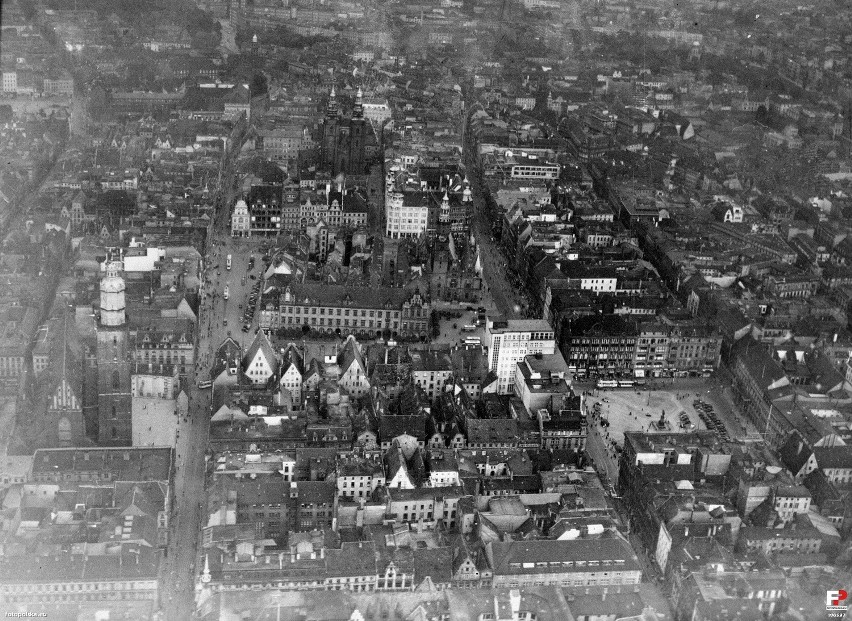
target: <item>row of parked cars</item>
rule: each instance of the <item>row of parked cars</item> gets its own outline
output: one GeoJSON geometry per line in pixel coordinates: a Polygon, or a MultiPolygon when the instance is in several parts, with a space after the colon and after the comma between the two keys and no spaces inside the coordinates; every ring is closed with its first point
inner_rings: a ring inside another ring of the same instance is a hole
{"type": "Polygon", "coordinates": [[[724,424],[714,411],[713,406],[698,399],[693,402],[693,405],[697,411],[700,419],[706,425],[708,429],[716,431],[723,440],[727,441],[731,440],[729,434],[724,424]]]}
{"type": "Polygon", "coordinates": [[[253,321],[257,305],[257,300],[260,293],[261,281],[257,280],[255,283],[248,297],[248,302],[245,307],[243,313],[243,323],[242,331],[247,332],[251,329],[251,325],[253,321]]]}

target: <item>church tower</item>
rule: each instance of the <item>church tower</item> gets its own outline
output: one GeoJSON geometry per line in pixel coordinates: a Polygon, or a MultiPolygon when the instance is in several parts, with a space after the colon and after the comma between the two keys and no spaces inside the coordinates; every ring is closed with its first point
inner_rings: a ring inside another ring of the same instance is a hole
{"type": "Polygon", "coordinates": [[[342,170],[345,174],[364,175],[365,157],[366,122],[364,118],[363,103],[363,92],[359,86],[356,96],[352,114],[351,125],[350,150],[348,170],[342,170]]]}
{"type": "Polygon", "coordinates": [[[106,266],[106,274],[100,284],[100,316],[97,331],[98,401],[98,444],[105,446],[130,446],[132,441],[130,377],[131,373],[125,300],[125,283],[121,273],[124,267],[120,261],[109,261],[106,266]]]}
{"type": "Polygon", "coordinates": [[[118,327],[125,325],[125,283],[121,275],[123,267],[122,263],[117,261],[110,261],[106,266],[106,274],[100,284],[100,322],[102,327],[118,327]]]}
{"type": "Polygon", "coordinates": [[[336,153],[338,145],[339,113],[339,109],[334,85],[332,87],[327,104],[325,117],[323,124],[321,151],[321,162],[323,167],[327,170],[332,169],[336,160],[336,153]]]}

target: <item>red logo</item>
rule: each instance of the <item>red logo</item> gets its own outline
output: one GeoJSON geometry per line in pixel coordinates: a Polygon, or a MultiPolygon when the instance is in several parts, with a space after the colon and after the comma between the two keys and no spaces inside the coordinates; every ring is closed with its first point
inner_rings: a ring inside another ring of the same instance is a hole
{"type": "Polygon", "coordinates": [[[848,594],[846,590],[839,589],[841,590],[830,590],[826,592],[826,607],[832,609],[844,609],[848,608],[840,603],[848,599],[848,594]]]}

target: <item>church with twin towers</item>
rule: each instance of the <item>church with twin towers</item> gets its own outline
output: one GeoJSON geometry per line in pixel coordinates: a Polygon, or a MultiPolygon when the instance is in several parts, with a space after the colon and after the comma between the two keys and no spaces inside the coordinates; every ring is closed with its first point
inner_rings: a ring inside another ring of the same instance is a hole
{"type": "Polygon", "coordinates": [[[321,167],[333,175],[360,175],[369,174],[368,165],[368,143],[375,144],[372,125],[364,118],[363,93],[360,87],[356,93],[352,110],[348,115],[342,112],[334,85],[330,93],[322,126],[320,157],[321,167]]]}

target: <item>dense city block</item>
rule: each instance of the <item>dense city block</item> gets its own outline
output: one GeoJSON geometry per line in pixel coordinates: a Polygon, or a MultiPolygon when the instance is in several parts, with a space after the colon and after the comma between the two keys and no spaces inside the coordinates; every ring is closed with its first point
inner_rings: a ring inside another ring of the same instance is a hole
{"type": "Polygon", "coordinates": [[[847,617],[852,570],[852,8],[841,2],[499,0],[10,0],[2,2],[0,56],[0,609],[8,616],[76,620],[475,621],[819,621],[847,617]]]}

